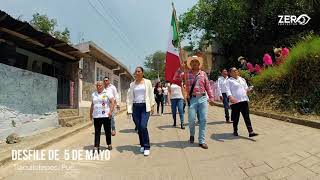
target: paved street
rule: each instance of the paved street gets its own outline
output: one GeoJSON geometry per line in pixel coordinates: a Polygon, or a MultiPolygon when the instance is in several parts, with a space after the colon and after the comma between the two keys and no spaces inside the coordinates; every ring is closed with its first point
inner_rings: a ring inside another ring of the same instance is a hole
{"type": "MultiPolygon", "coordinates": [[[[198,126],[196,130],[195,144],[189,144],[189,129],[172,128],[172,119],[167,107],[166,114],[162,116],[152,116],[148,126],[152,145],[150,157],[145,157],[139,151],[137,134],[133,130],[134,126],[124,113],[117,118],[117,135],[112,139],[114,148],[111,152],[111,161],[67,161],[63,160],[57,161],[32,161],[13,164],[0,170],[0,176],[7,180],[22,179],[93,179],[193,179],[214,179],[219,180],[242,179],[248,180],[285,179],[295,179],[299,180],[308,179],[320,179],[320,130],[252,115],[253,129],[261,135],[250,140],[242,118],[239,125],[239,137],[233,137],[232,132],[232,125],[224,122],[223,108],[217,107],[210,107],[209,112],[206,133],[206,139],[209,149],[205,150],[198,147],[197,140],[198,126]],[[47,166],[51,165],[62,166],[68,166],[69,170],[45,171],[37,171],[19,170],[18,167],[36,165],[47,166]]],[[[50,146],[45,149],[92,149],[93,137],[93,128],[89,128],[79,133],[50,146]]],[[[104,136],[101,137],[102,146],[106,147],[104,136]]]]}

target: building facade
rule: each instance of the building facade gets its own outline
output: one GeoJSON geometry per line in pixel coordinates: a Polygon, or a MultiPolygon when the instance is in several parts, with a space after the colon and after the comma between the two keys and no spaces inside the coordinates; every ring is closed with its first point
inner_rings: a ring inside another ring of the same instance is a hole
{"type": "Polygon", "coordinates": [[[22,136],[33,134],[49,128],[59,127],[57,108],[78,108],[78,66],[82,53],[68,44],[49,35],[35,30],[30,24],[15,19],[4,12],[0,10],[0,139],[4,138],[11,133],[16,133],[22,136]]]}
{"type": "Polygon", "coordinates": [[[132,75],[125,65],[124,65],[108,53],[91,41],[82,43],[74,46],[79,49],[83,54],[84,52],[84,57],[80,60],[79,67],[80,71],[79,82],[79,110],[80,115],[86,118],[90,117],[89,116],[89,110],[91,103],[91,95],[95,90],[95,83],[104,79],[104,77],[109,77],[111,82],[117,89],[120,96],[121,102],[125,102],[127,91],[131,82],[134,80],[132,75]]]}

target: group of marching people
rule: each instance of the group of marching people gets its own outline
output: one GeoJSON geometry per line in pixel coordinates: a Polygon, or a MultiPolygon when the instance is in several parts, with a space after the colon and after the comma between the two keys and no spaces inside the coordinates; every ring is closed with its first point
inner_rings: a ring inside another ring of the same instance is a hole
{"type": "MultiPolygon", "coordinates": [[[[214,95],[208,78],[206,72],[202,71],[203,59],[197,56],[191,56],[181,66],[177,71],[168,89],[170,96],[171,108],[173,120],[173,126],[177,126],[176,117],[177,108],[178,109],[180,120],[180,125],[181,129],[185,129],[184,118],[184,102],[188,103],[188,119],[190,136],[189,139],[190,143],[194,143],[195,139],[195,123],[198,118],[199,128],[198,142],[200,148],[209,149],[205,141],[205,133],[208,109],[208,104],[214,105],[214,95]]],[[[150,80],[144,78],[144,69],[138,66],[135,70],[135,79],[130,85],[127,95],[127,113],[131,115],[135,124],[138,133],[140,145],[140,152],[146,156],[150,155],[150,143],[149,134],[147,126],[150,116],[153,112],[157,99],[157,94],[163,94],[162,88],[158,83],[154,89],[150,80]]],[[[259,135],[253,131],[249,115],[249,108],[248,103],[249,99],[247,95],[251,90],[244,79],[239,76],[239,72],[235,67],[229,70],[230,79],[226,69],[222,69],[222,77],[218,79],[219,95],[224,104],[226,121],[228,123],[233,122],[233,135],[238,137],[238,125],[240,113],[242,114],[250,137],[259,135]],[[231,108],[231,122],[229,115],[229,107],[231,108]]],[[[93,99],[90,113],[94,119],[95,133],[95,149],[99,149],[101,125],[103,123],[106,133],[106,138],[109,150],[112,150],[111,141],[111,126],[110,121],[114,114],[115,100],[114,96],[111,91],[103,88],[103,82],[97,82],[97,91],[92,94],[93,99]]],[[[159,105],[157,109],[159,115],[159,105]]]]}
{"type": "Polygon", "coordinates": [[[242,70],[248,70],[248,71],[252,77],[253,76],[259,74],[264,70],[270,67],[274,66],[278,66],[284,63],[285,61],[285,60],[289,54],[289,49],[286,47],[282,47],[278,48],[274,48],[273,52],[274,54],[274,60],[269,53],[265,53],[262,59],[263,60],[263,64],[262,67],[258,64],[253,65],[246,57],[240,56],[238,59],[239,64],[240,62],[240,67],[238,67],[242,70]]]}

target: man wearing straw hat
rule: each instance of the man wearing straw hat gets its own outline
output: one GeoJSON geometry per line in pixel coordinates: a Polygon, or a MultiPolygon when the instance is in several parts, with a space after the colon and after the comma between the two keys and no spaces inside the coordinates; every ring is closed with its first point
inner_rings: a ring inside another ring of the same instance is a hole
{"type": "Polygon", "coordinates": [[[187,61],[187,65],[191,70],[188,71],[185,76],[186,78],[186,90],[188,94],[187,96],[189,107],[188,116],[190,135],[190,143],[194,143],[195,127],[195,120],[198,115],[199,123],[199,136],[198,138],[199,142],[199,146],[204,149],[208,149],[208,145],[205,142],[205,131],[207,115],[208,107],[208,101],[207,94],[208,96],[210,105],[213,105],[214,98],[212,89],[210,87],[210,83],[206,73],[200,69],[203,64],[203,58],[196,56],[190,56],[187,61]]]}

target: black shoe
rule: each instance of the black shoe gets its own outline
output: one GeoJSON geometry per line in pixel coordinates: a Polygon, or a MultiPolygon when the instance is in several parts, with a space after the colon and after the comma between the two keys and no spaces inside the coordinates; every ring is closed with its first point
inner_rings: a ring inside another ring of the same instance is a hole
{"type": "Polygon", "coordinates": [[[175,124],[174,122],[173,127],[176,127],[176,123],[175,124]]]}
{"type": "Polygon", "coordinates": [[[181,129],[185,129],[184,125],[182,123],[181,125],[181,129]]]}
{"type": "Polygon", "coordinates": [[[234,137],[235,136],[239,136],[238,133],[239,132],[233,132],[234,137]]]}
{"type": "Polygon", "coordinates": [[[194,143],[194,136],[190,136],[190,143],[194,143]]]}
{"type": "Polygon", "coordinates": [[[260,135],[259,134],[252,132],[253,133],[249,133],[249,137],[252,137],[260,135]]]}

